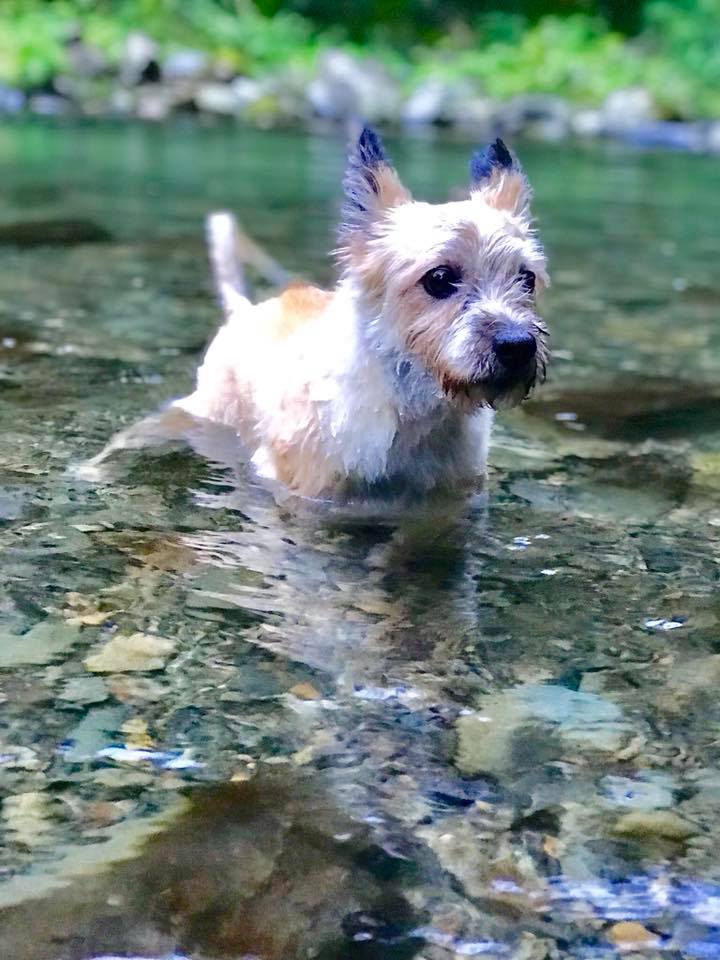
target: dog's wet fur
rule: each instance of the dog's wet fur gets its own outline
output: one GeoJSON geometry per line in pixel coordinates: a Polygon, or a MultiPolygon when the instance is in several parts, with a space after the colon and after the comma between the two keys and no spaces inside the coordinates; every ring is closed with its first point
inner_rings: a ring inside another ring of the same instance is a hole
{"type": "Polygon", "coordinates": [[[211,257],[227,320],[209,347],[192,394],[173,405],[191,414],[232,426],[258,473],[302,496],[337,499],[391,485],[423,492],[470,483],[484,471],[494,408],[519,404],[544,376],[548,354],[546,329],[535,310],[535,295],[547,282],[546,260],[531,223],[529,184],[517,161],[500,140],[472,156],[469,198],[438,205],[415,201],[400,180],[375,132],[365,127],[351,149],[346,174],[338,256],[342,273],[333,291],[295,283],[278,296],[254,305],[246,298],[236,259],[233,218],[227,213],[212,214],[207,223],[211,257]]]}

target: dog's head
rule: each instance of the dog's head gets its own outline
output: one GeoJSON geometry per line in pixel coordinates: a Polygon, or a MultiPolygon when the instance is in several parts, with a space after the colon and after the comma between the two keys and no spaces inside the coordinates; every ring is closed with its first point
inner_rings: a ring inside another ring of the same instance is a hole
{"type": "Polygon", "coordinates": [[[445,393],[464,406],[513,405],[523,400],[538,379],[543,379],[547,360],[547,332],[535,309],[535,294],[548,281],[544,253],[531,227],[529,181],[500,139],[472,157],[469,199],[435,205],[414,201],[388,160],[378,136],[366,127],[351,151],[346,174],[340,256],[371,316],[377,319],[377,334],[384,343],[416,358],[432,373],[445,393]]]}

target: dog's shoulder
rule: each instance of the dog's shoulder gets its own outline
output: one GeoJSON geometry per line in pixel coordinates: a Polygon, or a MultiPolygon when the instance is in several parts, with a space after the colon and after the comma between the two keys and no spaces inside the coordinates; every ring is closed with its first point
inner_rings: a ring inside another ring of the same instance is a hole
{"type": "Polygon", "coordinates": [[[289,285],[273,300],[269,318],[273,340],[284,341],[288,339],[306,325],[325,312],[333,297],[333,293],[302,281],[298,281],[289,285]]]}

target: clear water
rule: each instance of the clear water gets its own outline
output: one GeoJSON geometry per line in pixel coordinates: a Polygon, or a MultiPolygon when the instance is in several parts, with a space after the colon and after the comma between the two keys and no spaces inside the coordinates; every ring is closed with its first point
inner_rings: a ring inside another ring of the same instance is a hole
{"type": "MultiPolygon", "coordinates": [[[[128,453],[113,476],[97,484],[79,481],[69,468],[98,451],[111,434],[188,390],[198,358],[217,321],[203,248],[202,217],[210,209],[230,205],[260,242],[288,269],[327,282],[343,150],[340,138],[243,132],[189,123],[172,127],[7,125],[0,130],[3,199],[0,248],[0,940],[12,960],[87,960],[92,957],[303,958],[603,957],[622,952],[702,958],[720,955],[720,754],[718,561],[720,536],[720,284],[717,271],[720,175],[713,159],[601,147],[529,146],[522,150],[555,280],[545,305],[556,355],[549,382],[533,402],[498,421],[488,502],[380,523],[279,510],[269,495],[231,467],[181,447],[128,453]],[[101,226],[111,235],[102,242],[14,245],[7,224],[72,218],[101,226]]],[[[389,145],[416,192],[438,200],[463,183],[468,147],[454,143],[410,140],[389,145]]]]}

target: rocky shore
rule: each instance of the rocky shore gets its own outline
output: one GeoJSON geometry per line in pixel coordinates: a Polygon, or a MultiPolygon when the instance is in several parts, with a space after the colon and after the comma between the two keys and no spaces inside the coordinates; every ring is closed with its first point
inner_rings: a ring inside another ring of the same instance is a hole
{"type": "Polygon", "coordinates": [[[663,118],[649,91],[639,86],[616,90],[596,107],[581,106],[559,96],[529,93],[503,101],[485,95],[475,81],[451,81],[432,75],[413,83],[405,82],[378,59],[358,56],[340,48],[325,50],[310,67],[289,66],[262,76],[242,76],[228,64],[196,49],[177,50],[165,56],[151,37],[137,31],[127,36],[120,63],[113,63],[79,37],[67,41],[67,68],[39,89],[25,90],[0,83],[0,115],[22,115],[114,117],[161,121],[183,112],[230,118],[261,127],[306,124],[315,121],[342,122],[355,117],[406,128],[451,127],[475,136],[484,132],[526,136],[551,141],[571,136],[616,138],[640,145],[696,151],[720,152],[720,121],[670,120],[663,118]]]}

